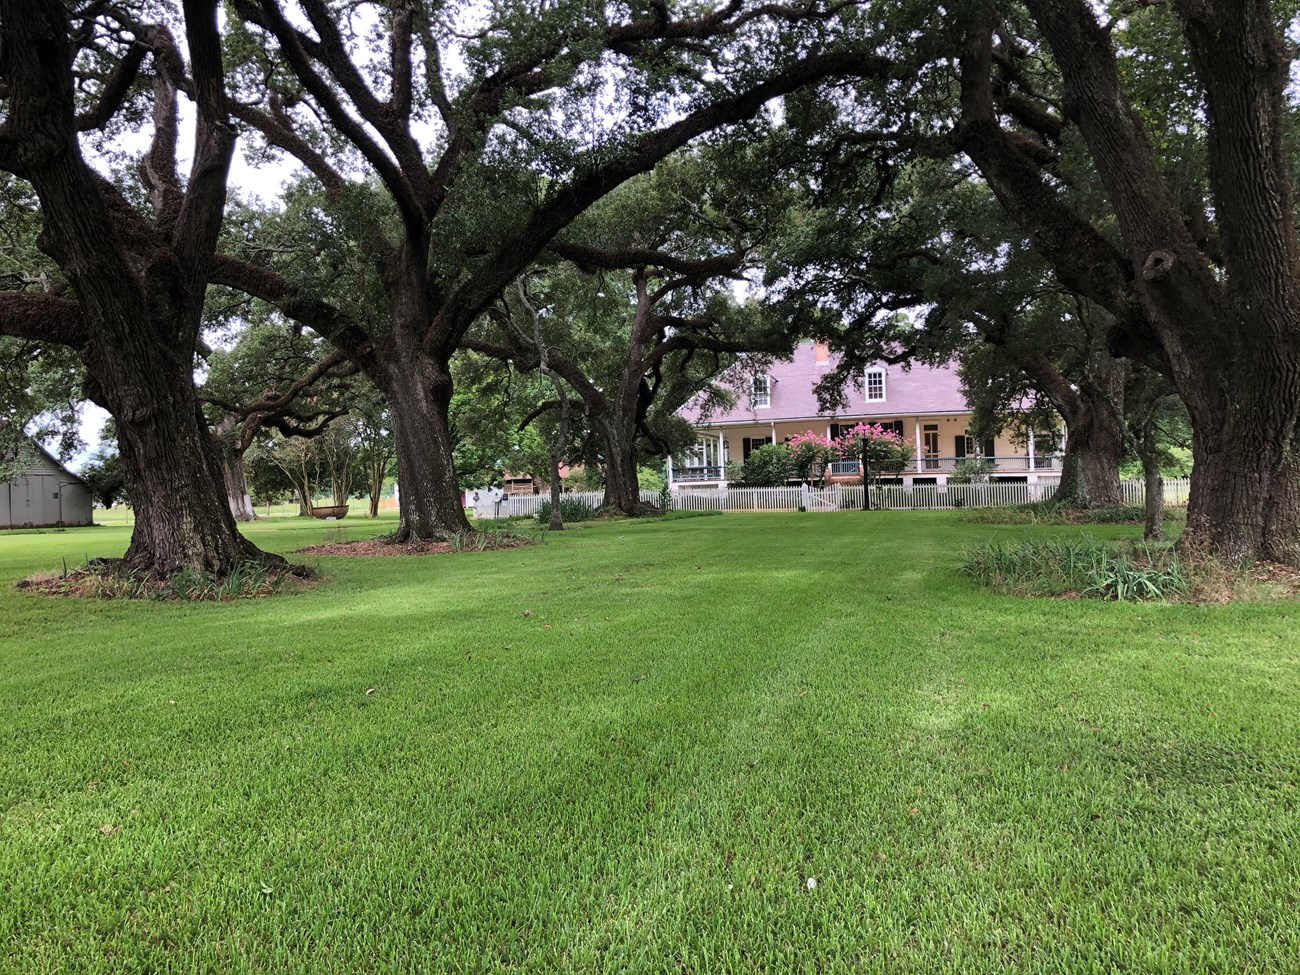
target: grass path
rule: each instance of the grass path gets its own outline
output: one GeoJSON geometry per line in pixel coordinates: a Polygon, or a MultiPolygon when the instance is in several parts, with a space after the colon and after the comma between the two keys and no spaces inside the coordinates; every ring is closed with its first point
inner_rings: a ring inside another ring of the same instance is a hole
{"type": "MultiPolygon", "coordinates": [[[[1117,605],[989,597],[954,574],[963,544],[1046,529],[963,525],[944,512],[723,517],[582,525],[532,549],[409,559],[319,559],[330,581],[302,595],[226,605],[50,601],[13,590],[20,576],[124,549],[125,527],[0,536],[0,971],[22,972],[1030,972],[1288,972],[1300,966],[1300,607],[1117,605]]],[[[285,552],[341,529],[284,519],[248,529],[259,545],[285,552]]],[[[354,538],[376,533],[373,523],[345,522],[354,538]]]]}

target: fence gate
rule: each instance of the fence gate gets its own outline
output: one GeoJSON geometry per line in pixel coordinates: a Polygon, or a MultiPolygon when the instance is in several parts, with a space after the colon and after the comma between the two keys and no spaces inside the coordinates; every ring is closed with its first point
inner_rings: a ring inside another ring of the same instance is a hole
{"type": "Polygon", "coordinates": [[[842,508],[842,496],[840,486],[835,486],[819,490],[810,488],[807,484],[802,486],[802,504],[805,511],[836,511],[842,508]]]}

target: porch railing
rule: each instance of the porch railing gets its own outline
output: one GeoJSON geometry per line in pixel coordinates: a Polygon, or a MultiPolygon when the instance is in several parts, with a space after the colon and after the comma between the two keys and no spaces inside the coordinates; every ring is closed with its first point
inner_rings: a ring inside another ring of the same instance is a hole
{"type": "Polygon", "coordinates": [[[674,480],[682,482],[716,481],[722,480],[724,473],[724,467],[716,466],[694,466],[674,467],[673,472],[674,480]]]}

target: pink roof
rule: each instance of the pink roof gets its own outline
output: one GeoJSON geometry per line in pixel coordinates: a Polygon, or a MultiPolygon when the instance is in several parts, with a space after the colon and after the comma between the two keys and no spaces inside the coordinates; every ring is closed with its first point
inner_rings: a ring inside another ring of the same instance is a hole
{"type": "MultiPolygon", "coordinates": [[[[933,367],[915,364],[906,369],[899,365],[874,366],[885,371],[885,400],[867,402],[865,389],[846,388],[847,406],[834,415],[847,419],[867,418],[884,420],[923,415],[965,413],[970,411],[961,393],[955,366],[933,367]]],[[[834,361],[818,362],[814,343],[804,343],[797,347],[793,361],[773,363],[770,369],[770,407],[752,407],[743,392],[730,410],[716,412],[700,425],[713,426],[776,422],[831,417],[830,413],[820,410],[813,387],[834,365],[834,361]]],[[[683,417],[692,422],[698,421],[698,411],[689,405],[680,412],[683,417]]]]}

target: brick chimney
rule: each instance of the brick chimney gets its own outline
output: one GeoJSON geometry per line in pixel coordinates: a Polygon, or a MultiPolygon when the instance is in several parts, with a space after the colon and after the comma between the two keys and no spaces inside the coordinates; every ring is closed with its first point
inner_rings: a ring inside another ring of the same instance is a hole
{"type": "Polygon", "coordinates": [[[815,345],[815,362],[818,364],[826,364],[829,360],[829,348],[827,344],[823,342],[817,342],[815,345]]]}

